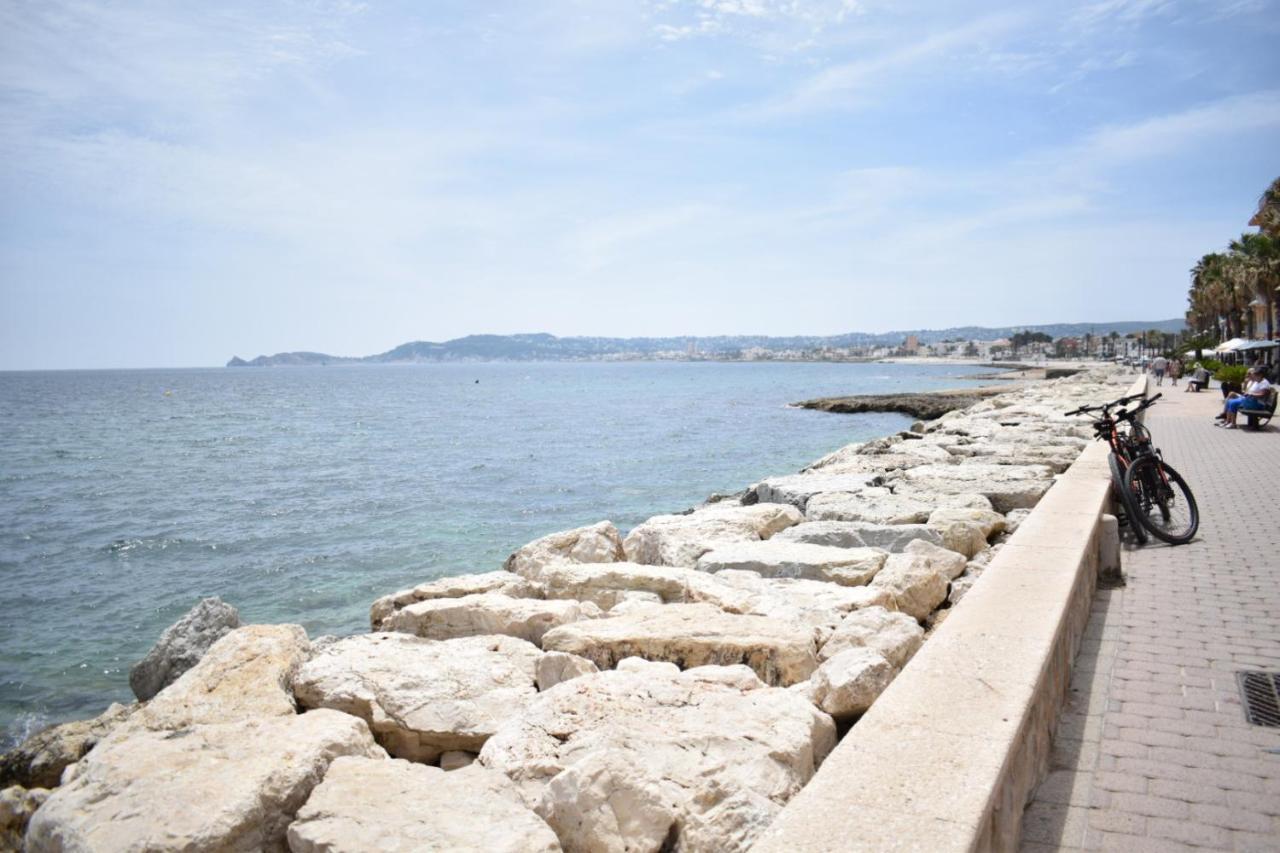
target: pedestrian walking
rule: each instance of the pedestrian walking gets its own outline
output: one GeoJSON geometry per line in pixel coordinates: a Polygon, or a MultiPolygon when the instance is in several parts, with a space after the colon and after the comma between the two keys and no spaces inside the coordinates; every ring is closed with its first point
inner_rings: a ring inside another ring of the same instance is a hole
{"type": "Polygon", "coordinates": [[[1169,364],[1169,370],[1172,386],[1177,388],[1178,382],[1183,373],[1183,363],[1179,358],[1174,357],[1169,364]]]}
{"type": "Polygon", "coordinates": [[[1164,356],[1158,355],[1151,363],[1151,370],[1156,379],[1157,387],[1162,385],[1168,362],[1164,356]]]}

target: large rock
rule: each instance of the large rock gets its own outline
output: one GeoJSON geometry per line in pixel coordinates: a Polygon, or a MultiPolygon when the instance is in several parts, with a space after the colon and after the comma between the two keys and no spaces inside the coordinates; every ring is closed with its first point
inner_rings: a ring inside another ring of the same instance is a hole
{"type": "Polygon", "coordinates": [[[864,713],[888,686],[898,671],[879,652],[869,648],[849,648],[831,657],[820,666],[811,680],[810,692],[813,703],[837,720],[843,721],[864,713]]]}
{"type": "Polygon", "coordinates": [[[850,648],[870,648],[880,653],[897,669],[904,667],[924,642],[924,631],[915,619],[904,613],[890,611],[881,607],[871,607],[849,613],[819,649],[819,659],[825,661],[850,648]]]}
{"type": "Polygon", "coordinates": [[[802,510],[813,495],[828,492],[855,492],[868,487],[880,485],[881,477],[877,474],[834,474],[809,473],[764,479],[754,487],[760,503],[781,503],[790,504],[802,510]]]}
{"type": "Polygon", "coordinates": [[[569,653],[552,651],[544,653],[537,661],[536,672],[536,683],[539,691],[545,691],[563,682],[577,677],[594,673],[599,671],[598,667],[589,660],[569,653]]]}
{"type": "Polygon", "coordinates": [[[697,562],[697,570],[712,573],[728,570],[752,571],[768,578],[795,578],[827,581],[850,586],[858,586],[867,584],[885,562],[886,553],[870,548],[844,548],[771,539],[766,541],[725,544],[703,555],[697,562]]]}
{"type": "Polygon", "coordinates": [[[1033,507],[1052,484],[1053,469],[1044,465],[1004,465],[968,462],[960,465],[930,464],[904,470],[900,476],[906,493],[914,495],[927,494],[948,495],[977,493],[987,497],[996,511],[1003,513],[1013,509],[1033,507]]]}
{"type": "Polygon", "coordinates": [[[296,712],[291,685],[293,676],[310,655],[311,649],[305,631],[298,625],[251,625],[233,630],[211,646],[199,663],[138,710],[120,729],[178,730],[198,723],[219,723],[268,716],[293,716],[296,712]]]}
{"type": "Polygon", "coordinates": [[[51,792],[44,788],[28,789],[15,784],[0,791],[0,851],[21,851],[27,826],[33,814],[48,797],[51,792]]]}
{"type": "Polygon", "coordinates": [[[849,613],[859,609],[878,606],[894,607],[893,595],[885,590],[868,586],[845,586],[822,581],[782,578],[763,578],[754,572],[735,570],[726,570],[713,575],[722,593],[717,599],[704,599],[729,613],[764,616],[796,625],[807,625],[815,630],[815,636],[820,643],[849,613]]]}
{"type": "Polygon", "coordinates": [[[967,562],[967,555],[920,540],[909,544],[903,553],[923,559],[928,566],[941,572],[950,580],[960,575],[965,569],[967,562]]]}
{"type": "Polygon", "coordinates": [[[196,724],[173,731],[134,731],[123,737],[118,729],[78,763],[76,779],[54,792],[31,820],[26,840],[28,853],[138,851],[283,851],[287,826],[335,757],[346,755],[385,757],[360,719],[333,711],[321,710],[299,716],[249,718],[230,723],[196,724]]]}
{"type": "Polygon", "coordinates": [[[902,551],[908,543],[917,539],[923,539],[941,545],[942,537],[939,531],[925,524],[904,524],[898,525],[848,521],[813,521],[797,525],[779,533],[770,541],[790,541],[847,548],[862,547],[871,547],[894,553],[902,551]]]}
{"type": "Polygon", "coordinates": [[[518,599],[496,594],[482,594],[457,598],[428,600],[409,605],[397,611],[384,621],[387,630],[413,634],[420,637],[439,640],[473,636],[508,635],[538,644],[546,632],[554,627],[584,619],[594,619],[601,614],[601,609],[592,603],[567,600],[518,599]]]}
{"type": "Polygon", "coordinates": [[[924,523],[936,505],[936,501],[924,496],[910,496],[895,494],[884,488],[877,488],[858,493],[827,493],[816,495],[809,500],[806,509],[806,517],[813,521],[848,521],[895,525],[924,523]]]}
{"type": "Polygon", "coordinates": [[[871,588],[881,588],[892,594],[895,609],[921,621],[946,600],[949,580],[947,573],[932,563],[927,556],[905,553],[889,555],[884,566],[871,583],[871,588]]]}
{"type": "Polygon", "coordinates": [[[27,788],[53,788],[57,786],[66,767],[78,761],[103,738],[128,719],[138,706],[113,704],[103,714],[90,720],[76,721],[49,727],[28,737],[18,746],[0,756],[0,788],[18,785],[27,788]]]}
{"type": "Polygon", "coordinates": [[[422,762],[436,762],[442,752],[453,750],[477,751],[502,722],[519,713],[536,692],[537,665],[542,653],[531,643],[508,636],[485,636],[436,641],[398,633],[377,633],[344,638],[324,648],[300,669],[292,684],[299,704],[305,708],[329,708],[364,718],[380,744],[394,756],[422,762]]]}
{"type": "Polygon", "coordinates": [[[968,508],[943,507],[933,511],[929,516],[928,523],[933,526],[938,527],[956,523],[964,523],[977,525],[981,530],[984,537],[989,539],[992,535],[1004,531],[1006,524],[1005,516],[992,510],[968,508]]]}
{"type": "Polygon", "coordinates": [[[496,593],[515,598],[542,598],[543,594],[540,586],[510,572],[501,570],[487,573],[462,575],[439,579],[377,599],[371,607],[370,620],[372,631],[387,630],[386,622],[392,614],[406,606],[422,601],[446,598],[454,598],[489,593],[496,593]]]}
{"type": "Polygon", "coordinates": [[[631,657],[676,663],[687,666],[748,664],[765,683],[786,685],[805,680],[817,666],[814,630],[767,617],[730,614],[708,604],[671,604],[617,616],[565,625],[548,632],[542,639],[545,650],[569,652],[588,659],[601,669],[611,669],[621,660],[631,657]]]}
{"type": "Polygon", "coordinates": [[[575,679],[538,696],[523,716],[507,724],[487,743],[479,762],[511,776],[532,806],[556,829],[567,850],[612,850],[745,851],[765,826],[806,781],[835,743],[832,720],[799,695],[763,686],[745,667],[702,667],[680,673],[671,665],[629,663],[623,669],[575,679]]]}
{"type": "Polygon", "coordinates": [[[130,669],[129,678],[130,687],[139,700],[147,701],[196,664],[212,644],[240,625],[238,610],[216,597],[203,599],[180,619],[165,630],[146,656],[130,669]]]}
{"type": "Polygon", "coordinates": [[[596,563],[619,562],[625,560],[621,537],[611,521],[602,521],[593,525],[555,533],[526,544],[509,556],[504,565],[507,570],[529,578],[541,567],[553,562],[596,563]]]}
{"type": "Polygon", "coordinates": [[[367,853],[371,851],[419,851],[437,853],[557,853],[562,849],[554,833],[541,818],[523,805],[512,783],[500,772],[473,766],[453,772],[400,760],[378,760],[356,757],[339,757],[333,763],[287,830],[291,853],[367,853]]]}
{"type": "Polygon", "coordinates": [[[537,569],[533,577],[544,590],[547,599],[572,599],[590,602],[607,611],[623,600],[637,598],[631,593],[653,593],[661,603],[683,603],[700,600],[699,590],[708,589],[715,583],[704,574],[685,568],[621,562],[603,564],[561,563],[548,563],[537,569]]]}
{"type": "Polygon", "coordinates": [[[757,504],[750,506],[727,506],[713,505],[685,515],[662,515],[651,518],[631,531],[623,542],[628,561],[645,564],[692,567],[704,553],[723,543],[767,539],[778,532],[803,520],[803,516],[798,509],[787,504],[757,504]]]}

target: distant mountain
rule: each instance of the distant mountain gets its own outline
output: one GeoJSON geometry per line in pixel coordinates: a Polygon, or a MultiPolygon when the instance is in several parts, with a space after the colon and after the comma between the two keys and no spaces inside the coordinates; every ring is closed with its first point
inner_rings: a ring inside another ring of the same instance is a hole
{"type": "Polygon", "coordinates": [[[737,336],[634,338],[580,337],[561,338],[545,333],[505,335],[472,335],[440,343],[424,341],[407,342],[383,353],[361,357],[344,357],[312,352],[294,352],[262,355],[247,361],[236,356],[226,363],[228,367],[296,366],[339,364],[394,364],[453,361],[491,361],[592,360],[632,356],[643,358],[662,353],[684,353],[692,344],[697,354],[707,357],[730,357],[750,348],[776,351],[899,345],[910,335],[924,344],[947,340],[990,340],[1006,338],[1020,331],[1042,332],[1054,338],[1069,336],[1124,334],[1157,329],[1163,332],[1179,332],[1186,326],[1182,319],[1154,321],[1132,321],[996,327],[973,326],[871,333],[855,332],[832,336],[737,336]]]}

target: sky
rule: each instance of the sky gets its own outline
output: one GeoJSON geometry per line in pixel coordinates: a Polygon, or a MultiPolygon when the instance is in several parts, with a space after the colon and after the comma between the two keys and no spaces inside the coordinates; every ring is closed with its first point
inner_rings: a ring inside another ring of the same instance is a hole
{"type": "Polygon", "coordinates": [[[412,340],[442,340],[474,333],[548,332],[559,335],[833,334],[856,331],[1181,317],[1192,263],[1245,231],[1259,194],[1280,171],[1280,0],[1102,0],[998,3],[835,0],[429,0],[425,2],[0,0],[0,369],[200,366],[293,349],[363,356],[412,340]]]}

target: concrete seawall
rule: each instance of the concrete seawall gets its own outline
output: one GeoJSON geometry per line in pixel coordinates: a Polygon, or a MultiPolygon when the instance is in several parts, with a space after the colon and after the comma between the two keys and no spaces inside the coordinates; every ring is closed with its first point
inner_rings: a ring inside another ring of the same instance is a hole
{"type": "MultiPolygon", "coordinates": [[[[764,853],[805,851],[902,850],[939,851],[1015,850],[1018,846],[1023,809],[1046,772],[1053,732],[1069,684],[1071,664],[1078,650],[1100,570],[1119,560],[1115,524],[1110,515],[1110,477],[1105,444],[1091,444],[1041,500],[967,596],[898,677],[826,760],[817,775],[787,806],[752,850],[764,853]]],[[[1134,383],[1128,393],[1145,391],[1145,377],[1134,383]]]]}

